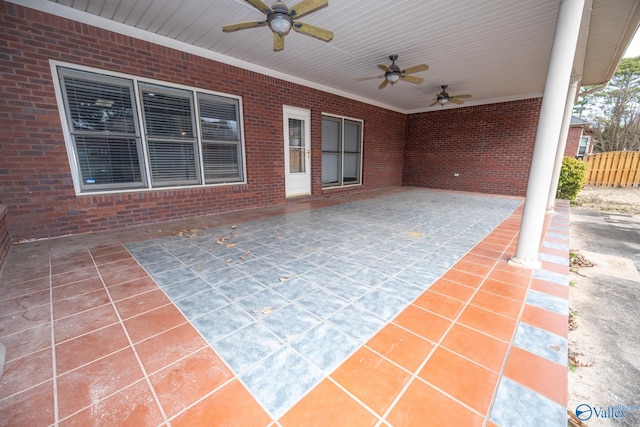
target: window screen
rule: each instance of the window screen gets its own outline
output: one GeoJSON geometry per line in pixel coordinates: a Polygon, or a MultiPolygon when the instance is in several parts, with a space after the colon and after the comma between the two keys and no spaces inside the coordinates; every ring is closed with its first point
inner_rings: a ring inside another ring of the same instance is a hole
{"type": "Polygon", "coordinates": [[[129,80],[102,76],[66,69],[61,71],[60,78],[69,126],[80,177],[81,188],[87,191],[128,187],[140,187],[144,185],[142,177],[141,146],[133,100],[133,83],[129,80]]]}
{"type": "Polygon", "coordinates": [[[323,116],[322,123],[322,183],[324,187],[359,184],[361,179],[362,122],[335,117],[323,116]]]}
{"type": "Polygon", "coordinates": [[[57,67],[73,153],[72,166],[77,168],[74,177],[79,177],[81,192],[188,185],[197,185],[244,181],[240,107],[240,99],[161,84],[156,84],[98,73],[57,67]],[[140,96],[134,96],[136,89],[140,96]]]}

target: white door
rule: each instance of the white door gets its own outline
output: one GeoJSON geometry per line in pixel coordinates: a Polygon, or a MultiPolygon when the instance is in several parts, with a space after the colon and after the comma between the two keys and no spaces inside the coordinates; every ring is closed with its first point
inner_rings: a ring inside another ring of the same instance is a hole
{"type": "Polygon", "coordinates": [[[310,133],[311,122],[309,110],[286,106],[283,106],[284,135],[285,171],[285,185],[287,197],[311,194],[311,158],[310,133]]]}

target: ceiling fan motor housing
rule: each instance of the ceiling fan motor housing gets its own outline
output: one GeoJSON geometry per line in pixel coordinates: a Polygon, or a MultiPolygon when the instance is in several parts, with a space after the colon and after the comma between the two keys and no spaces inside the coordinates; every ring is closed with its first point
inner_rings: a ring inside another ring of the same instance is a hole
{"type": "Polygon", "coordinates": [[[282,35],[286,35],[290,31],[293,21],[289,13],[289,10],[285,4],[277,0],[271,7],[273,12],[269,13],[267,17],[267,21],[270,27],[273,31],[282,35]],[[288,22],[288,25],[282,28],[283,22],[288,22]],[[286,28],[286,31],[283,30],[286,28]]]}

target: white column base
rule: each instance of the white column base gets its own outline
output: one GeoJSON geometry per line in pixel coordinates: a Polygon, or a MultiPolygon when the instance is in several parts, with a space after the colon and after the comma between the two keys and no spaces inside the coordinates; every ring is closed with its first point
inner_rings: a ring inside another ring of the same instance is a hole
{"type": "Polygon", "coordinates": [[[507,264],[521,267],[528,268],[533,270],[538,269],[541,267],[541,261],[537,260],[538,259],[532,260],[527,260],[521,259],[515,256],[512,256],[509,260],[507,264]]]}

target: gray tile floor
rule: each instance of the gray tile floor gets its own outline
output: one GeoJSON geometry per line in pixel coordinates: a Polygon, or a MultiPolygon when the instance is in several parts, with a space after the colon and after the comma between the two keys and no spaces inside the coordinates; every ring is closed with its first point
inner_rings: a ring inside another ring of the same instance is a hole
{"type": "Polygon", "coordinates": [[[234,227],[197,230],[183,234],[127,244],[127,248],[272,416],[278,418],[445,272],[520,205],[521,201],[508,198],[417,189],[398,194],[242,223],[234,227]]]}

